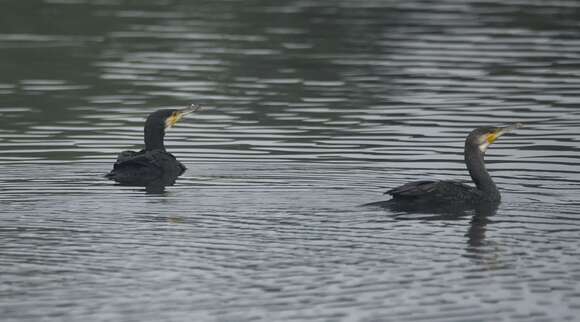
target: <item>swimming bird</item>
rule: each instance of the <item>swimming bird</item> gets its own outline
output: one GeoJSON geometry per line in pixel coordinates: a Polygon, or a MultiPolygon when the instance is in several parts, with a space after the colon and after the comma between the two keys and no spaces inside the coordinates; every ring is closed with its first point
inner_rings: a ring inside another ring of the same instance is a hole
{"type": "Polygon", "coordinates": [[[370,203],[365,205],[388,207],[394,210],[412,211],[421,210],[461,209],[470,208],[484,204],[498,204],[501,200],[501,195],[496,185],[485,167],[484,158],[485,153],[490,145],[503,135],[521,127],[521,122],[505,127],[480,127],[473,130],[467,137],[465,141],[464,155],[465,163],[475,186],[470,186],[458,181],[448,180],[424,180],[411,182],[384,192],[393,198],[389,200],[370,203]]]}
{"type": "Polygon", "coordinates": [[[201,107],[198,105],[193,104],[185,109],[163,109],[155,111],[148,116],[144,128],[144,141],[145,145],[144,149],[138,152],[132,151],[124,151],[119,154],[112,170],[105,177],[123,184],[128,185],[145,186],[153,182],[162,185],[169,185],[173,183],[177,177],[185,171],[186,167],[180,162],[170,153],[166,151],[164,143],[165,131],[180,121],[183,117],[196,111],[201,107]]]}

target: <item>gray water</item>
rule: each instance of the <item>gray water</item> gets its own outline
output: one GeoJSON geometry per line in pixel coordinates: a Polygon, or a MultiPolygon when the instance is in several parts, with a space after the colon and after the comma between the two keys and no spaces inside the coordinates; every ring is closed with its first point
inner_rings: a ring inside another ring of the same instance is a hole
{"type": "Polygon", "coordinates": [[[580,2],[503,0],[461,1],[268,1],[262,0],[188,1],[56,0],[34,1],[0,0],[0,320],[5,321],[575,321],[580,314],[580,167],[580,2]],[[526,127],[498,140],[487,153],[487,165],[502,192],[503,202],[495,213],[459,216],[401,213],[358,205],[387,198],[381,193],[405,182],[427,178],[468,180],[462,156],[464,136],[479,125],[501,125],[521,121],[526,127]],[[147,114],[159,108],[182,107],[194,102],[205,106],[170,130],[166,137],[168,148],[189,170],[162,193],[150,193],[143,188],[119,186],[103,178],[120,150],[141,148],[143,123],[147,114]]]}

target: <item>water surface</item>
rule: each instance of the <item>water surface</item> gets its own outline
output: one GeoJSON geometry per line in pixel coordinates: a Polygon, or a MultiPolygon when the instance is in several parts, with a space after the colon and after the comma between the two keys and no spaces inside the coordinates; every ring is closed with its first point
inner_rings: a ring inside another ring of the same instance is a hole
{"type": "Polygon", "coordinates": [[[554,321],[575,320],[580,310],[580,211],[580,159],[580,40],[578,29],[580,4],[573,1],[544,2],[506,1],[293,1],[277,4],[266,1],[44,1],[25,2],[4,0],[0,14],[0,311],[2,321],[75,320],[106,321],[554,321]],[[385,199],[384,190],[406,182],[426,178],[468,180],[462,156],[464,137],[477,125],[500,125],[522,121],[526,127],[497,141],[487,154],[487,164],[502,192],[504,200],[496,212],[461,216],[395,213],[358,204],[385,199]],[[167,132],[167,146],[189,170],[162,194],[150,194],[142,187],[121,187],[103,178],[120,150],[141,148],[143,121],[156,108],[181,107],[195,101],[204,109],[167,132]]]}

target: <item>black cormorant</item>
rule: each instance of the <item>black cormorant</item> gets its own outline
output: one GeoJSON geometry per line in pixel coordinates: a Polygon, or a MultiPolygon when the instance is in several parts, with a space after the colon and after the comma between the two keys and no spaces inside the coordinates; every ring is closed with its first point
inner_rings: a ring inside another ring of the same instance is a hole
{"type": "Polygon", "coordinates": [[[194,112],[200,109],[198,105],[192,104],[191,106],[183,109],[166,109],[158,110],[150,114],[145,122],[144,131],[144,136],[145,148],[139,152],[131,151],[124,151],[119,154],[112,170],[105,176],[110,179],[126,185],[146,186],[152,184],[164,186],[173,184],[176,178],[184,172],[186,167],[180,162],[170,153],[165,150],[164,142],[165,130],[174,125],[186,115],[194,112]]]}
{"type": "Polygon", "coordinates": [[[486,169],[484,162],[484,156],[487,149],[497,138],[522,126],[521,122],[507,127],[478,127],[467,136],[465,143],[464,156],[467,168],[476,187],[470,186],[457,181],[447,180],[438,181],[426,180],[411,182],[384,192],[392,196],[390,200],[371,203],[365,205],[386,207],[396,210],[408,211],[423,210],[443,210],[472,208],[487,204],[499,204],[501,197],[498,189],[486,169]]]}

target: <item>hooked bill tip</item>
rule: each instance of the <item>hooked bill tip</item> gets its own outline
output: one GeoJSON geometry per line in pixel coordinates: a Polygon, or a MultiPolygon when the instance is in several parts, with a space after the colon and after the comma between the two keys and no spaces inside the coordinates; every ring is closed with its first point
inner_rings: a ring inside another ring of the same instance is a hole
{"type": "Polygon", "coordinates": [[[523,127],[523,124],[519,122],[502,128],[499,129],[501,129],[500,131],[504,133],[510,132],[516,129],[523,127]]]}
{"type": "Polygon", "coordinates": [[[201,108],[201,105],[199,105],[194,103],[189,106],[181,110],[181,112],[185,115],[196,112],[201,108]]]}

